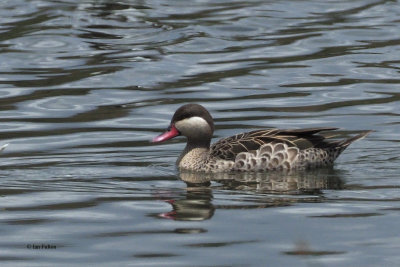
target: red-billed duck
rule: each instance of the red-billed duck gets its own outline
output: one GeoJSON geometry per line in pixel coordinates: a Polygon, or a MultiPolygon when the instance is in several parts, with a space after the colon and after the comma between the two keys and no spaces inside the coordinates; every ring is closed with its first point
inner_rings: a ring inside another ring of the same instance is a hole
{"type": "Polygon", "coordinates": [[[166,132],[154,138],[152,142],[162,142],[180,135],[187,137],[187,145],[176,162],[179,169],[183,170],[213,172],[236,171],[259,171],[305,169],[333,165],[334,160],[353,142],[364,137],[372,131],[366,131],[347,139],[341,140],[332,140],[319,134],[323,131],[333,131],[339,128],[325,128],[289,129],[265,129],[242,133],[229,137],[220,140],[210,146],[214,130],[214,124],[212,116],[204,107],[198,104],[186,104],[177,109],[166,132]]]}

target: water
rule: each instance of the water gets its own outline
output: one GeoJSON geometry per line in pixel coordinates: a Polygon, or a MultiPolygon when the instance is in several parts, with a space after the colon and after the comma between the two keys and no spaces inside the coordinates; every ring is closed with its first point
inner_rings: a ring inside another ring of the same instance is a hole
{"type": "Polygon", "coordinates": [[[79,264],[153,266],[396,266],[400,260],[399,213],[399,131],[400,7],[396,1],[186,1],[29,1],[1,1],[0,52],[0,145],[10,143],[0,156],[0,261],[2,266],[47,266],[79,264]],[[333,169],[286,175],[270,174],[218,177],[209,185],[193,187],[183,181],[207,181],[208,177],[177,173],[174,163],[184,145],[182,137],[161,145],[147,142],[166,128],[175,109],[183,104],[196,102],[205,105],[214,116],[216,125],[215,140],[247,130],[262,128],[341,127],[343,136],[363,130],[375,130],[367,138],[353,144],[341,155],[333,169]]]}

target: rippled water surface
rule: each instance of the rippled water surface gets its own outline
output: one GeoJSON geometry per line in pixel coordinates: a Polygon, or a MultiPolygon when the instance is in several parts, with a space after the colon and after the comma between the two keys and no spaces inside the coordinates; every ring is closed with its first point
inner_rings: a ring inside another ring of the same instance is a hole
{"type": "Polygon", "coordinates": [[[87,263],[99,265],[175,266],[397,266],[400,260],[400,181],[399,177],[400,85],[400,6],[398,1],[137,1],[121,1],[14,0],[0,2],[0,145],[10,144],[0,155],[0,266],[47,266],[87,263]],[[375,132],[355,143],[340,156],[334,168],[287,175],[276,173],[214,177],[210,185],[192,187],[184,182],[210,178],[177,172],[174,163],[184,145],[183,137],[160,145],[147,141],[164,130],[176,108],[185,103],[202,103],[214,115],[216,127],[215,139],[258,128],[340,127],[342,137],[370,129],[375,132]]]}

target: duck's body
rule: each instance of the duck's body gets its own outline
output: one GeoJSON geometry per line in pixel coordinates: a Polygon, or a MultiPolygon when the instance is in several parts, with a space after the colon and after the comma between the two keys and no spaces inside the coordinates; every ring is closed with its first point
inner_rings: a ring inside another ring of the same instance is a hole
{"type": "Polygon", "coordinates": [[[153,139],[153,142],[161,142],[182,134],[188,138],[187,145],[177,161],[178,168],[184,170],[211,172],[240,171],[259,171],[305,169],[331,165],[341,152],[354,141],[365,137],[369,132],[365,132],[345,140],[331,141],[327,138],[318,134],[322,131],[332,131],[338,128],[317,128],[286,130],[273,129],[259,130],[238,134],[234,136],[222,139],[210,146],[212,135],[214,129],[212,117],[205,108],[197,104],[189,104],[181,107],[176,111],[172,119],[171,124],[167,132],[153,139]]]}

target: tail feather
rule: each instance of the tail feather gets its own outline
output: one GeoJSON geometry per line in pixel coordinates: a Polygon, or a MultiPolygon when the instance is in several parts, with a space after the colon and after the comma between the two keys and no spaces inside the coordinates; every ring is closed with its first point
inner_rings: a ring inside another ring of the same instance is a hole
{"type": "Polygon", "coordinates": [[[333,162],[349,145],[355,141],[356,141],[365,137],[370,133],[373,131],[371,130],[367,131],[365,131],[359,134],[347,139],[340,141],[338,141],[331,143],[331,148],[333,148],[333,153],[331,156],[331,160],[332,164],[333,162]]]}
{"type": "Polygon", "coordinates": [[[357,135],[342,141],[337,145],[340,147],[345,148],[355,141],[361,139],[365,137],[370,133],[373,131],[371,130],[360,133],[360,134],[357,135]]]}

